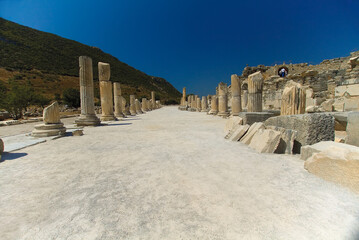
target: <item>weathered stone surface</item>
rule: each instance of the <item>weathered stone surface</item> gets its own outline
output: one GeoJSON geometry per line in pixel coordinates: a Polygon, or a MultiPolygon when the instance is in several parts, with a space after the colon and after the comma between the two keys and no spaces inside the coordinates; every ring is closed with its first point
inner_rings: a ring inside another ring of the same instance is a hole
{"type": "Polygon", "coordinates": [[[334,141],[334,118],[332,115],[324,113],[315,113],[311,114],[307,114],[293,115],[281,116],[273,117],[268,119],[263,123],[267,126],[276,126],[297,131],[298,133],[294,143],[293,152],[296,153],[300,153],[301,146],[310,145],[322,141],[334,141]]]}
{"type": "Polygon", "coordinates": [[[250,112],[262,112],[262,98],[263,82],[263,78],[261,72],[257,72],[248,76],[248,96],[247,111],[250,112]]]}
{"type": "Polygon", "coordinates": [[[60,113],[59,104],[56,102],[53,103],[45,108],[44,107],[43,116],[43,122],[46,124],[51,124],[60,123],[60,113]]]}
{"type": "Polygon", "coordinates": [[[358,147],[347,144],[340,143],[332,141],[321,141],[323,142],[319,142],[312,145],[303,146],[302,149],[300,157],[304,161],[308,159],[315,153],[326,151],[326,150],[337,147],[337,148],[346,149],[353,151],[357,149],[358,149],[358,147]]]}
{"type": "Polygon", "coordinates": [[[202,109],[201,104],[201,100],[197,95],[196,100],[196,110],[197,112],[201,112],[202,109]]]}
{"type": "Polygon", "coordinates": [[[81,109],[81,114],[79,118],[74,121],[79,126],[95,126],[100,125],[100,119],[96,115],[94,107],[94,96],[93,81],[92,58],[85,56],[79,56],[79,71],[80,87],[81,109]]]}
{"type": "Polygon", "coordinates": [[[121,90],[120,83],[119,82],[115,82],[113,83],[114,95],[114,106],[115,110],[114,113],[116,117],[121,118],[125,117],[124,113],[123,112],[123,106],[122,101],[121,90]]]}
{"type": "Polygon", "coordinates": [[[297,135],[297,131],[280,127],[274,126],[266,126],[267,129],[270,129],[281,132],[281,136],[279,144],[276,150],[275,149],[275,153],[281,154],[283,153],[288,154],[292,154],[293,151],[294,141],[297,135]]]}
{"type": "Polygon", "coordinates": [[[204,112],[208,112],[207,97],[206,96],[202,96],[201,108],[202,110],[200,111],[204,112]]]}
{"type": "Polygon", "coordinates": [[[320,152],[313,154],[309,159],[305,161],[304,167],[310,172],[328,181],[334,182],[346,187],[359,194],[359,147],[349,148],[341,143],[336,143],[336,146],[332,146],[320,152]]]}
{"type": "Polygon", "coordinates": [[[256,122],[263,122],[268,119],[275,116],[277,116],[281,113],[278,111],[272,111],[270,112],[240,112],[238,116],[242,118],[243,120],[243,124],[248,124],[250,125],[256,122]]]}
{"type": "Polygon", "coordinates": [[[216,115],[218,112],[218,99],[216,95],[213,95],[211,99],[211,111],[210,109],[209,114],[214,115],[216,115]]]}
{"type": "Polygon", "coordinates": [[[252,124],[245,135],[240,139],[240,143],[241,142],[245,144],[249,145],[255,133],[260,129],[264,129],[265,127],[263,123],[261,122],[257,122],[253,124],[252,124]]]}
{"type": "Polygon", "coordinates": [[[135,99],[135,95],[130,95],[130,115],[135,116],[136,114],[136,106],[135,99]]]}
{"type": "Polygon", "coordinates": [[[231,74],[231,89],[232,93],[231,106],[231,114],[234,116],[238,116],[238,114],[242,111],[241,100],[241,94],[240,96],[241,90],[241,83],[239,78],[237,74],[233,74],[232,76],[231,74]]]}
{"type": "Polygon", "coordinates": [[[238,126],[238,125],[242,125],[243,121],[244,120],[240,117],[236,116],[231,116],[226,122],[224,130],[224,131],[226,135],[229,131],[234,130],[234,128],[238,126]]]}
{"type": "Polygon", "coordinates": [[[153,91],[151,91],[151,95],[152,105],[151,103],[152,109],[156,109],[156,104],[155,100],[156,102],[155,97],[155,92],[153,91]]]}
{"type": "Polygon", "coordinates": [[[251,141],[250,142],[249,147],[250,147],[261,153],[274,153],[278,146],[280,141],[281,136],[281,132],[270,129],[259,129],[253,136],[251,141]]]}
{"type": "Polygon", "coordinates": [[[302,85],[291,80],[291,81],[287,82],[286,86],[283,91],[282,95],[281,106],[281,115],[290,115],[301,114],[305,113],[306,97],[306,92],[302,85]]]}
{"type": "Polygon", "coordinates": [[[336,102],[335,101],[334,99],[329,99],[325,101],[321,104],[322,109],[327,112],[332,112],[334,110],[334,106],[332,105],[336,102]]]}
{"type": "Polygon", "coordinates": [[[143,114],[143,113],[141,109],[141,105],[138,99],[135,99],[135,104],[136,114],[143,114]]]}
{"type": "Polygon", "coordinates": [[[229,139],[231,141],[239,141],[247,132],[250,127],[250,125],[237,125],[236,127],[229,131],[225,137],[225,139],[229,139]]]}
{"type": "Polygon", "coordinates": [[[101,105],[102,113],[101,120],[104,121],[111,121],[116,119],[114,115],[113,106],[113,93],[112,86],[113,84],[109,81],[110,77],[110,64],[101,62],[99,62],[98,65],[99,81],[100,87],[101,105]]]}
{"type": "Polygon", "coordinates": [[[227,90],[227,84],[221,82],[220,84],[219,82],[218,89],[219,93],[218,98],[218,116],[222,116],[225,117],[229,115],[228,108],[227,90]]]}
{"type": "Polygon", "coordinates": [[[148,111],[147,104],[147,99],[146,98],[142,98],[141,107],[143,112],[147,112],[148,111]]]}
{"type": "Polygon", "coordinates": [[[347,138],[346,143],[357,146],[359,146],[359,112],[350,112],[349,114],[348,112],[347,122],[348,120],[347,127],[347,138]]]}

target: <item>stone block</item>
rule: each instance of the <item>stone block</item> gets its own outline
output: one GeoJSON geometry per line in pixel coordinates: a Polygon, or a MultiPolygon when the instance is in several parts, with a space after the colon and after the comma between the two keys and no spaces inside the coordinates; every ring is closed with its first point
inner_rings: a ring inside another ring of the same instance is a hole
{"type": "Polygon", "coordinates": [[[357,146],[359,146],[359,111],[357,112],[352,112],[348,113],[347,122],[348,120],[347,126],[347,130],[346,128],[347,134],[347,138],[346,143],[357,146]]]}
{"type": "Polygon", "coordinates": [[[257,122],[253,124],[252,124],[245,135],[240,139],[240,143],[241,142],[245,144],[249,145],[255,133],[260,129],[264,129],[265,127],[263,123],[261,122],[257,122]]]}
{"type": "Polygon", "coordinates": [[[281,132],[281,136],[279,144],[277,148],[274,153],[282,154],[283,153],[288,154],[292,154],[293,152],[294,141],[297,135],[297,131],[280,127],[274,126],[267,126],[266,128],[281,132]]]}
{"type": "Polygon", "coordinates": [[[350,189],[355,192],[359,194],[359,147],[350,146],[353,148],[349,148],[344,144],[337,142],[335,146],[331,146],[322,151],[315,153],[309,158],[304,162],[304,168],[309,172],[318,176],[323,179],[339,184],[350,189]]]}
{"type": "Polygon", "coordinates": [[[226,122],[224,130],[224,131],[226,135],[229,131],[234,130],[234,128],[238,126],[238,125],[242,125],[243,121],[244,120],[240,117],[236,116],[233,116],[229,118],[228,119],[226,122]]]}
{"type": "Polygon", "coordinates": [[[306,160],[310,158],[314,153],[322,152],[335,147],[343,149],[353,150],[357,149],[357,147],[347,144],[340,143],[331,141],[323,141],[312,145],[303,146],[302,149],[300,157],[302,160],[306,160]]]}
{"type": "Polygon", "coordinates": [[[250,142],[249,147],[250,147],[261,153],[274,153],[278,146],[280,142],[281,134],[281,132],[270,129],[259,129],[254,135],[251,141],[250,142]]]}
{"type": "Polygon", "coordinates": [[[250,127],[250,125],[239,125],[237,126],[227,134],[225,138],[230,140],[233,141],[239,141],[247,132],[250,127]]]}
{"type": "Polygon", "coordinates": [[[268,119],[264,122],[265,126],[275,126],[297,131],[297,135],[295,139],[293,149],[293,153],[300,153],[301,146],[309,145],[314,144],[321,141],[334,141],[334,118],[331,114],[321,113],[314,113],[312,114],[307,114],[293,115],[281,116],[273,117],[268,119]]]}
{"type": "Polygon", "coordinates": [[[243,124],[247,124],[251,125],[256,122],[263,122],[268,119],[275,116],[277,116],[281,113],[278,111],[267,111],[265,112],[240,112],[238,116],[242,118],[243,120],[243,124]]]}

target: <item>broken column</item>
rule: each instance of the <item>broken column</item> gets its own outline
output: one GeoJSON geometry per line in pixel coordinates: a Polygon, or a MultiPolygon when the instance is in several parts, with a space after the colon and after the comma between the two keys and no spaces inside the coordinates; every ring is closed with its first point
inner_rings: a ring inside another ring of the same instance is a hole
{"type": "Polygon", "coordinates": [[[218,95],[219,93],[218,100],[218,116],[222,116],[225,117],[229,115],[228,109],[227,94],[227,84],[221,82],[218,86],[218,95]]]}
{"type": "Polygon", "coordinates": [[[81,114],[79,118],[74,121],[79,126],[95,126],[100,125],[100,121],[95,113],[94,104],[94,96],[93,81],[92,58],[85,56],[79,56],[79,67],[80,67],[79,71],[80,87],[81,109],[81,114]]]}
{"type": "Polygon", "coordinates": [[[250,112],[262,112],[262,98],[263,78],[261,72],[257,72],[252,74],[248,76],[248,100],[247,111],[250,112]]]}
{"type": "Polygon", "coordinates": [[[36,137],[42,137],[57,136],[61,136],[65,135],[66,129],[63,124],[60,120],[59,106],[57,102],[55,102],[50,105],[44,109],[43,114],[43,124],[35,125],[35,129],[32,132],[31,136],[36,137]]]}
{"type": "Polygon", "coordinates": [[[231,76],[231,82],[232,100],[231,108],[232,110],[232,115],[237,117],[242,110],[241,101],[241,85],[238,75],[234,74],[232,75],[231,76]]]}
{"type": "Polygon", "coordinates": [[[218,99],[216,95],[213,95],[211,98],[211,109],[209,113],[209,114],[216,115],[218,112],[218,99]]]}
{"type": "Polygon", "coordinates": [[[121,118],[125,117],[124,112],[123,114],[122,101],[121,92],[120,83],[116,82],[113,83],[114,94],[114,98],[115,116],[117,117],[121,117],[121,118]]]}
{"type": "Polygon", "coordinates": [[[183,93],[181,101],[181,106],[184,107],[185,107],[186,101],[186,87],[183,88],[183,93]]]}
{"type": "Polygon", "coordinates": [[[155,93],[154,91],[153,91],[151,91],[151,95],[152,105],[152,109],[156,109],[155,93]]]}
{"type": "Polygon", "coordinates": [[[142,104],[141,102],[142,106],[142,110],[143,112],[147,112],[148,111],[147,106],[147,99],[146,98],[142,98],[142,104]]]}
{"type": "Polygon", "coordinates": [[[287,82],[282,94],[281,105],[281,115],[288,115],[303,114],[305,113],[306,101],[306,91],[302,86],[300,83],[297,83],[291,80],[291,81],[287,82]]]}
{"type": "Polygon", "coordinates": [[[202,96],[202,101],[201,105],[202,109],[202,112],[208,112],[207,97],[206,96],[202,96]]]}
{"type": "Polygon", "coordinates": [[[131,116],[135,116],[136,114],[136,108],[135,101],[135,97],[134,95],[130,95],[130,110],[129,108],[130,114],[131,116]]]}
{"type": "Polygon", "coordinates": [[[102,112],[101,121],[109,121],[116,120],[115,115],[114,117],[113,106],[112,87],[112,83],[113,82],[109,81],[110,77],[110,65],[107,63],[99,62],[98,65],[99,80],[100,88],[101,104],[102,112]]]}
{"type": "Polygon", "coordinates": [[[136,114],[143,114],[143,113],[141,109],[141,105],[138,99],[135,99],[135,104],[136,114]]]}

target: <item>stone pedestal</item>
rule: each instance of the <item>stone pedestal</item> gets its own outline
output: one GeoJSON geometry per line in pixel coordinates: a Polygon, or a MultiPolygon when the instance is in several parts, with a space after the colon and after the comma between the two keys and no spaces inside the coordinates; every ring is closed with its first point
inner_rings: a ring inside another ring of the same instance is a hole
{"type": "Polygon", "coordinates": [[[80,69],[79,71],[80,87],[81,109],[81,114],[79,118],[74,121],[79,126],[95,126],[100,125],[100,121],[95,113],[94,104],[94,97],[93,80],[92,59],[86,56],[79,56],[79,65],[80,69]]]}
{"type": "Polygon", "coordinates": [[[201,111],[204,112],[208,112],[207,97],[206,96],[202,96],[201,111]]]}
{"type": "Polygon", "coordinates": [[[102,112],[101,121],[111,121],[116,120],[113,110],[113,98],[112,96],[113,92],[112,87],[112,83],[113,82],[109,81],[110,77],[110,65],[107,63],[99,62],[98,64],[99,82],[100,86],[101,104],[102,112]]]}
{"type": "Polygon", "coordinates": [[[135,116],[136,114],[136,108],[135,97],[134,95],[130,95],[130,107],[129,111],[130,109],[130,114],[131,116],[135,116]]]}
{"type": "Polygon", "coordinates": [[[152,109],[156,109],[156,106],[155,93],[153,90],[151,93],[152,107],[152,109]]]}
{"type": "Polygon", "coordinates": [[[141,105],[138,99],[135,99],[135,104],[136,114],[143,114],[143,113],[141,109],[141,105]]]}
{"type": "Polygon", "coordinates": [[[57,102],[54,102],[54,103],[44,109],[43,114],[43,119],[44,123],[43,124],[35,125],[35,129],[33,130],[31,135],[34,137],[42,137],[57,136],[61,136],[65,135],[66,131],[66,129],[61,121],[60,122],[59,106],[57,102]]]}
{"type": "Polygon", "coordinates": [[[232,100],[231,98],[232,104],[231,103],[232,115],[234,116],[238,116],[238,114],[242,111],[241,100],[241,94],[240,96],[241,90],[241,85],[239,77],[235,74],[234,74],[232,75],[231,76],[231,82],[232,100]]]}
{"type": "Polygon", "coordinates": [[[122,101],[121,92],[120,83],[116,82],[113,83],[114,93],[114,102],[115,112],[115,116],[119,118],[124,118],[125,116],[123,112],[122,101]]]}
{"type": "Polygon", "coordinates": [[[262,112],[262,97],[263,79],[262,75],[259,71],[248,76],[248,100],[247,111],[250,112],[262,112]]]}
{"type": "Polygon", "coordinates": [[[211,98],[211,109],[209,113],[209,114],[214,115],[216,115],[218,112],[218,99],[216,95],[213,95],[211,98]]]}
{"type": "Polygon", "coordinates": [[[288,115],[303,114],[305,113],[306,101],[306,91],[302,86],[302,85],[293,81],[288,81],[284,89],[282,94],[281,105],[281,115],[288,115]]]}
{"type": "Polygon", "coordinates": [[[227,84],[223,83],[219,83],[218,88],[218,94],[219,92],[218,101],[218,116],[222,116],[225,117],[229,115],[228,109],[227,94],[227,84]]]}

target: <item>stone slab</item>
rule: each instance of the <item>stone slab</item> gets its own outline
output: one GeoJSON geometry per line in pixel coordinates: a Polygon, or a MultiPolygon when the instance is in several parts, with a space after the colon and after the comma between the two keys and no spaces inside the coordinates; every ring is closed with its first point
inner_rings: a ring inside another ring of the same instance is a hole
{"type": "Polygon", "coordinates": [[[280,127],[274,126],[266,126],[267,129],[270,129],[275,130],[281,132],[281,136],[279,144],[276,150],[275,149],[275,153],[281,154],[283,153],[288,154],[292,154],[293,152],[294,141],[297,135],[297,131],[280,127]]]}
{"type": "Polygon", "coordinates": [[[5,137],[2,138],[4,142],[4,151],[7,152],[11,152],[25,148],[31,146],[41,143],[46,142],[46,139],[42,138],[38,138],[32,137],[28,134],[19,134],[21,135],[17,135],[5,137]]]}
{"type": "Polygon", "coordinates": [[[233,141],[239,141],[246,133],[250,127],[250,125],[246,124],[248,125],[239,125],[234,129],[229,132],[226,136],[225,138],[230,140],[233,141]]]}
{"type": "Polygon", "coordinates": [[[230,131],[235,129],[235,127],[239,126],[237,125],[242,125],[243,121],[244,120],[240,117],[236,116],[231,116],[231,118],[230,116],[226,122],[224,129],[225,134],[226,134],[230,131]]]}
{"type": "Polygon", "coordinates": [[[359,146],[359,111],[357,112],[351,112],[348,114],[348,118],[347,129],[346,128],[347,134],[346,143],[357,146],[359,146]]]}
{"type": "Polygon", "coordinates": [[[335,148],[336,147],[344,149],[353,150],[353,151],[358,148],[357,147],[347,144],[330,141],[324,141],[311,145],[304,146],[303,145],[302,150],[300,157],[302,160],[306,160],[308,159],[315,153],[321,152],[334,147],[335,148]]]}
{"type": "Polygon", "coordinates": [[[307,145],[311,145],[321,141],[334,141],[334,135],[335,137],[334,129],[335,125],[334,118],[331,114],[323,113],[314,113],[312,114],[289,115],[273,117],[268,119],[264,122],[265,126],[275,126],[297,131],[297,135],[295,139],[293,150],[294,153],[300,153],[300,147],[307,145]]]}
{"type": "Polygon", "coordinates": [[[249,147],[253,148],[255,150],[260,153],[274,153],[278,146],[280,142],[281,134],[281,132],[275,130],[269,129],[259,129],[259,130],[255,132],[249,145],[249,147]]]}
{"type": "Polygon", "coordinates": [[[240,143],[241,142],[245,144],[249,145],[255,133],[260,129],[264,129],[265,127],[263,123],[261,122],[257,122],[253,124],[252,124],[245,135],[240,139],[240,143]]]}
{"type": "Polygon", "coordinates": [[[268,112],[240,112],[238,116],[242,118],[243,120],[243,124],[247,124],[251,125],[256,122],[263,122],[269,118],[276,116],[277,116],[281,113],[276,111],[270,112],[266,111],[268,112]]]}
{"type": "Polygon", "coordinates": [[[305,169],[311,173],[316,175],[323,179],[339,184],[350,189],[355,192],[359,194],[359,147],[348,148],[346,144],[336,143],[336,146],[331,146],[324,150],[320,152],[315,153],[309,158],[305,161],[304,165],[305,169]]]}

